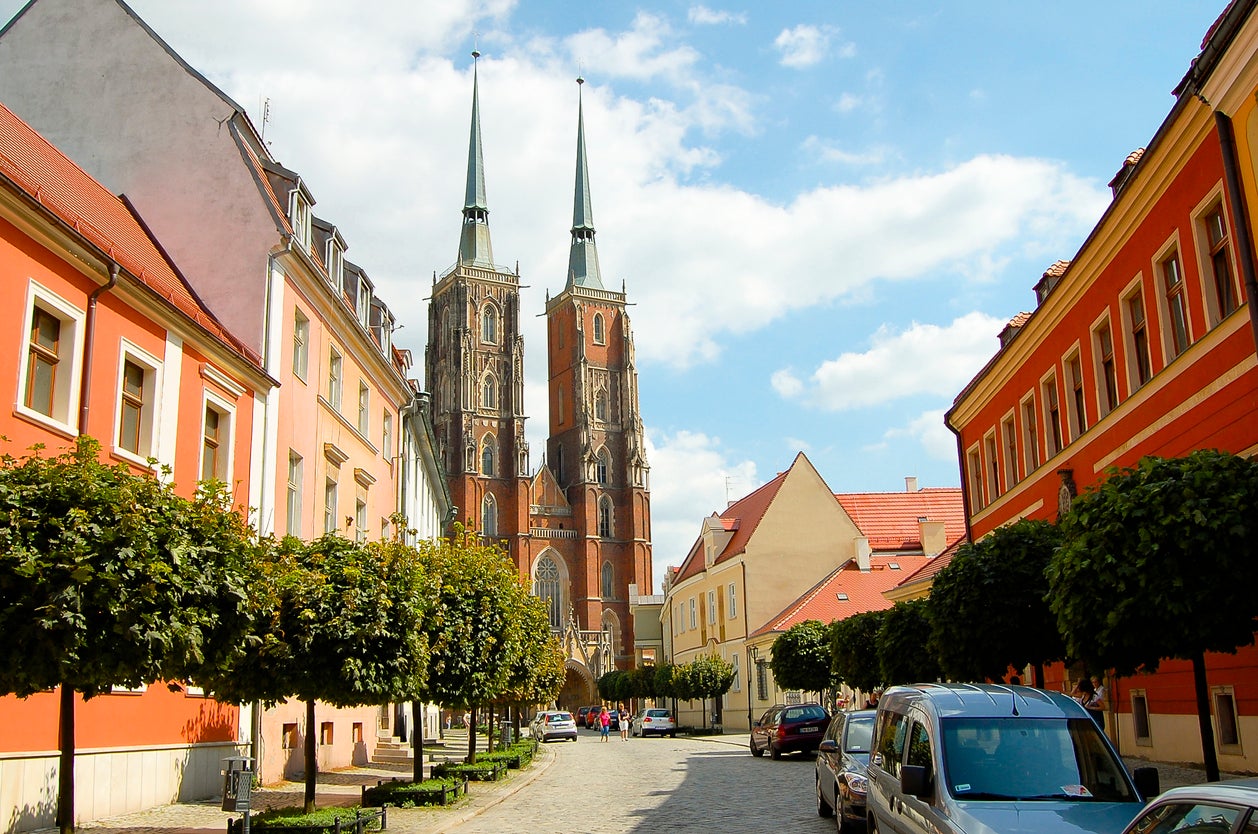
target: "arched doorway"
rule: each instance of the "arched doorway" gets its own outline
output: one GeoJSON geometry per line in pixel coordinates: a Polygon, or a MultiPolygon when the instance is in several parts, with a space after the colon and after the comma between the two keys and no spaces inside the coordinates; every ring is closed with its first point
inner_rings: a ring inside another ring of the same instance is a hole
{"type": "Polygon", "coordinates": [[[598,699],[594,681],[588,668],[578,661],[570,659],[565,662],[566,674],[564,683],[557,700],[559,708],[575,712],[578,707],[595,703],[598,699]]]}

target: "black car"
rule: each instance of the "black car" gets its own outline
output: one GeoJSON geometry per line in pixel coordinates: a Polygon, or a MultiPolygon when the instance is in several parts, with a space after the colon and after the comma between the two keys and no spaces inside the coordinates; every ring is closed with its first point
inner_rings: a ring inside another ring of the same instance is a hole
{"type": "Polygon", "coordinates": [[[866,815],[867,771],[876,710],[861,710],[839,713],[834,716],[819,745],[815,767],[818,815],[825,817],[835,816],[839,832],[864,827],[866,815]]]}
{"type": "Polygon", "coordinates": [[[823,707],[815,703],[792,705],[775,705],[765,712],[752,728],[750,739],[750,752],[759,758],[767,749],[773,759],[779,759],[783,754],[791,752],[813,752],[817,749],[830,720],[830,716],[823,707]]]}

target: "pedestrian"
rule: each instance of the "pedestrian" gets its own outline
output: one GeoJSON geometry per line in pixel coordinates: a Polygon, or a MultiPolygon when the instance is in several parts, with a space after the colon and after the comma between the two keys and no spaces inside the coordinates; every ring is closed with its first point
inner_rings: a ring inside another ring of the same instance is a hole
{"type": "Polygon", "coordinates": [[[470,712],[465,712],[463,718],[463,724],[464,728],[470,731],[471,725],[471,716],[470,712]]]}
{"type": "Polygon", "coordinates": [[[600,729],[601,739],[604,742],[609,742],[610,721],[611,721],[609,710],[605,706],[602,707],[597,720],[600,729]]]}
{"type": "Polygon", "coordinates": [[[618,713],[618,721],[621,739],[625,741],[629,740],[630,717],[622,705],[618,713]]]}
{"type": "Polygon", "coordinates": [[[1099,729],[1104,732],[1105,728],[1104,719],[1104,703],[1098,696],[1095,686],[1089,677],[1085,676],[1080,679],[1075,688],[1075,698],[1082,705],[1099,729]]]}

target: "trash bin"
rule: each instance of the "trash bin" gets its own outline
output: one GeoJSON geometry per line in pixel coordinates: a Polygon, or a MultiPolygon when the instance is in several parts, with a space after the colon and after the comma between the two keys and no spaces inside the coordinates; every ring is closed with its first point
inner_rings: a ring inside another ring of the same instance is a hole
{"type": "Polygon", "coordinates": [[[250,757],[234,756],[223,759],[226,769],[222,771],[224,779],[222,810],[232,812],[248,812],[250,808],[254,773],[252,766],[254,760],[250,757]]]}

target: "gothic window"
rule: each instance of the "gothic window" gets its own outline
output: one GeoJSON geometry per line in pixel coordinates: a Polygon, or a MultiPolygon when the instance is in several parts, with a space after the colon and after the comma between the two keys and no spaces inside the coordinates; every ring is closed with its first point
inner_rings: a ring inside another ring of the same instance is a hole
{"type": "Polygon", "coordinates": [[[493,437],[488,435],[485,439],[481,454],[481,474],[487,477],[494,477],[496,473],[495,458],[495,453],[493,445],[493,437]]]}
{"type": "Polygon", "coordinates": [[[603,538],[610,538],[612,535],[612,504],[611,500],[608,496],[604,496],[599,500],[598,509],[598,535],[603,538]]]}
{"type": "Polygon", "coordinates": [[[484,379],[482,385],[482,407],[490,410],[498,408],[498,394],[496,381],[493,376],[487,374],[484,379]]]}
{"type": "Polygon", "coordinates": [[[608,395],[606,390],[600,388],[595,395],[595,418],[602,422],[606,422],[608,415],[608,395]]]}
{"type": "Polygon", "coordinates": [[[604,319],[601,313],[595,313],[593,320],[593,339],[596,344],[604,344],[606,340],[605,337],[605,330],[604,319]]]}
{"type": "Polygon", "coordinates": [[[614,576],[612,564],[609,560],[603,564],[601,572],[601,596],[606,599],[610,599],[614,597],[614,576]]]}
{"type": "Polygon", "coordinates": [[[609,456],[606,449],[601,449],[598,454],[596,462],[596,481],[601,485],[605,485],[608,483],[609,461],[609,456]]]}
{"type": "Polygon", "coordinates": [[[497,535],[497,509],[496,502],[492,494],[486,494],[482,501],[482,535],[491,537],[497,535]]]}
{"type": "Polygon", "coordinates": [[[537,563],[534,582],[534,595],[543,600],[546,605],[550,626],[554,629],[562,629],[562,603],[561,576],[557,564],[548,556],[543,556],[537,563]]]}
{"type": "Polygon", "coordinates": [[[486,305],[481,314],[481,337],[483,342],[492,344],[497,343],[498,320],[497,313],[492,305],[486,305]]]}

